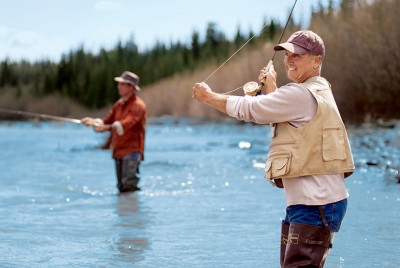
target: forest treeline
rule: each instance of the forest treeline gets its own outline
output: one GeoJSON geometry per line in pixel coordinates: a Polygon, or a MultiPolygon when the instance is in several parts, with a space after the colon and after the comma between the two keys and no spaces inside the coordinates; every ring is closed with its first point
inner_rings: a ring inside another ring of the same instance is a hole
{"type": "MultiPolygon", "coordinates": [[[[7,59],[0,62],[0,92],[11,92],[16,99],[27,93],[39,99],[54,94],[71,99],[90,109],[104,108],[114,102],[117,97],[115,83],[112,78],[125,70],[132,70],[140,76],[144,97],[149,103],[152,116],[171,115],[188,116],[211,115],[208,111],[202,113],[200,106],[193,105],[188,102],[188,89],[193,82],[193,77],[204,76],[225,60],[248,40],[254,36],[234,62],[230,62],[214,81],[219,85],[237,84],[258,76],[258,72],[269,59],[272,52],[272,44],[276,43],[284,26],[273,19],[268,21],[264,19],[264,27],[255,33],[251,30],[247,33],[238,28],[235,37],[230,41],[215,23],[209,23],[203,38],[199,32],[192,32],[190,45],[180,42],[165,44],[158,42],[149,50],[140,52],[134,40],[120,41],[110,50],[102,49],[97,55],[85,50],[83,46],[64,54],[59,62],[44,60],[32,63],[27,61],[13,62],[7,59]],[[182,92],[171,97],[171,89],[182,92]],[[270,53],[264,53],[267,47],[270,53]]],[[[331,83],[337,103],[344,119],[350,121],[356,121],[399,118],[398,100],[400,96],[400,61],[400,53],[399,6],[396,0],[341,0],[338,6],[334,7],[332,0],[327,7],[320,5],[314,8],[308,28],[318,33],[324,40],[327,53],[323,65],[323,74],[331,83]]],[[[278,83],[286,83],[281,55],[274,60],[278,74],[278,83]]],[[[291,19],[283,40],[296,30],[302,28],[291,19]]]]}
{"type": "Polygon", "coordinates": [[[312,18],[310,28],[319,33],[324,40],[327,50],[327,54],[323,66],[323,75],[332,83],[335,97],[343,117],[353,121],[385,119],[400,119],[399,101],[400,97],[400,15],[400,5],[398,0],[353,0],[351,1],[344,1],[337,13],[329,9],[322,13],[315,13],[312,18]]]}
{"type": "Polygon", "coordinates": [[[209,22],[203,39],[197,31],[192,32],[190,45],[179,42],[167,44],[157,42],[154,47],[141,53],[133,38],[124,42],[119,40],[111,50],[101,49],[97,55],[85,50],[83,46],[62,56],[60,62],[55,63],[48,60],[31,63],[27,61],[13,62],[8,59],[3,60],[0,64],[0,88],[11,87],[15,90],[15,95],[19,97],[24,87],[34,96],[44,96],[50,94],[57,93],[70,98],[91,109],[97,109],[115,101],[118,93],[115,89],[115,83],[111,78],[126,70],[132,70],[140,76],[140,86],[145,86],[178,73],[190,71],[205,65],[210,62],[221,62],[227,58],[245,42],[254,36],[249,45],[250,46],[256,42],[272,40],[281,29],[280,25],[271,19],[259,34],[255,34],[251,31],[244,34],[239,27],[233,40],[229,40],[222,31],[220,31],[215,23],[209,22]]]}

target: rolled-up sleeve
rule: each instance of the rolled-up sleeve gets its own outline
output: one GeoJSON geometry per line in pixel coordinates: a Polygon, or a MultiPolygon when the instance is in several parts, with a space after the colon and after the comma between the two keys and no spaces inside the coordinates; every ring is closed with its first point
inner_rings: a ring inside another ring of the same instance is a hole
{"type": "Polygon", "coordinates": [[[306,89],[295,84],[290,84],[279,88],[274,92],[267,95],[251,96],[230,96],[227,101],[226,108],[228,115],[242,121],[251,122],[262,124],[286,122],[309,122],[315,114],[317,109],[317,102],[311,93],[306,89]]]}

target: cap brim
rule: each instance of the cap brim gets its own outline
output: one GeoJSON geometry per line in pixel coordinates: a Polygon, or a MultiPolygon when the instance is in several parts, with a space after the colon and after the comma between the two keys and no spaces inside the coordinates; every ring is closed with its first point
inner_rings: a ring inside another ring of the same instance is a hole
{"type": "Polygon", "coordinates": [[[113,79],[117,82],[130,84],[130,85],[134,86],[137,91],[140,91],[141,89],[140,87],[131,81],[123,79],[122,77],[116,77],[113,79]]]}
{"type": "Polygon", "coordinates": [[[301,55],[306,53],[309,52],[305,49],[294,44],[286,42],[287,43],[282,43],[274,46],[274,50],[276,51],[283,50],[287,50],[291,52],[292,53],[301,55]]]}

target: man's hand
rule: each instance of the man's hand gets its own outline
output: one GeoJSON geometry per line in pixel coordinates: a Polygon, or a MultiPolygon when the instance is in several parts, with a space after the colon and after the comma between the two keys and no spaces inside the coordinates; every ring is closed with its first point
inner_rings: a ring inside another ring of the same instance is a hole
{"type": "Polygon", "coordinates": [[[104,125],[103,121],[99,118],[93,119],[95,118],[88,117],[84,117],[86,118],[81,119],[81,123],[87,126],[92,126],[95,131],[98,132],[103,132],[111,130],[112,126],[110,125],[104,125]]]}
{"type": "Polygon", "coordinates": [[[84,117],[86,118],[81,119],[81,123],[87,126],[91,126],[94,125],[94,119],[89,117],[84,117]]]}
{"type": "Polygon", "coordinates": [[[258,78],[261,84],[262,82],[266,88],[266,93],[268,94],[273,92],[277,89],[276,82],[276,77],[277,75],[274,69],[274,67],[272,63],[272,61],[270,61],[266,67],[265,67],[261,70],[258,78]]]}
{"type": "Polygon", "coordinates": [[[193,88],[193,98],[200,102],[207,103],[207,101],[211,99],[213,96],[213,92],[209,86],[206,83],[202,82],[200,83],[196,83],[193,88]]]}
{"type": "Polygon", "coordinates": [[[105,124],[98,126],[94,127],[94,130],[97,132],[103,132],[108,131],[112,129],[112,126],[110,125],[103,125],[105,124]]]}
{"type": "Polygon", "coordinates": [[[220,94],[213,92],[209,86],[206,83],[202,82],[200,83],[196,83],[193,87],[193,98],[200,102],[204,103],[226,114],[227,112],[226,107],[228,96],[226,95],[220,94]]]}

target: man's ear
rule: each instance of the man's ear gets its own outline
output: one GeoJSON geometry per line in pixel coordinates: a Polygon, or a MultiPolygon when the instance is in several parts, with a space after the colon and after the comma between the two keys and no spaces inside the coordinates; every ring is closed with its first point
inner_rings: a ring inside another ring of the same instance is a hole
{"type": "Polygon", "coordinates": [[[322,57],[321,55],[317,55],[315,56],[314,57],[314,61],[313,68],[316,69],[320,67],[322,63],[322,57]]]}

